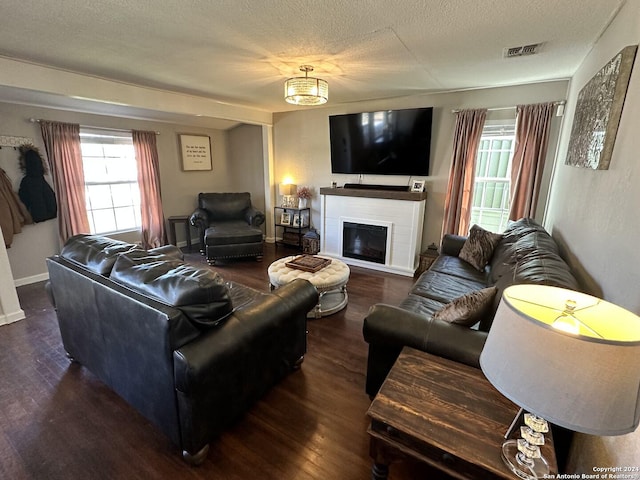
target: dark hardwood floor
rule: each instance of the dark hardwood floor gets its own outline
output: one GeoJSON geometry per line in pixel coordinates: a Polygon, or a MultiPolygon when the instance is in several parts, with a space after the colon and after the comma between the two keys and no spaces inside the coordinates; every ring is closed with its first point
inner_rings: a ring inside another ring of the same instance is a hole
{"type": "MultiPolygon", "coordinates": [[[[364,391],[367,346],[362,337],[362,323],[369,307],[376,302],[399,303],[413,283],[411,278],[352,267],[348,286],[349,302],[347,308],[337,314],[308,322],[308,351],[301,369],[288,376],[252,408],[244,417],[212,443],[208,458],[202,466],[193,468],[183,462],[177,448],[157,429],[83,367],[69,362],[64,354],[54,312],[44,292],[44,282],[17,288],[26,319],[0,327],[0,479],[229,479],[299,480],[312,479],[370,479],[370,466],[366,412],[370,402],[364,391]]],[[[277,258],[297,252],[268,244],[263,262],[243,261],[214,267],[224,277],[264,291],[268,290],[267,266],[277,258]]],[[[392,465],[390,479],[438,478],[421,465],[406,462],[392,465]]],[[[189,262],[206,265],[201,255],[195,253],[186,255],[189,262]]]]}

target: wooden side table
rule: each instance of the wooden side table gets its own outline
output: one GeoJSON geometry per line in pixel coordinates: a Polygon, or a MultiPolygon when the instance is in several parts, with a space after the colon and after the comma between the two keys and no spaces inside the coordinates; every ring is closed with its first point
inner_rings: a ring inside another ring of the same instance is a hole
{"type": "MultiPolygon", "coordinates": [[[[457,479],[465,480],[498,479],[513,480],[517,478],[503,463],[501,456],[503,437],[519,408],[499,393],[482,374],[481,370],[413,349],[405,347],[368,410],[371,424],[368,430],[370,437],[370,453],[374,463],[372,474],[373,480],[383,480],[387,478],[390,462],[407,457],[413,457],[457,479]]],[[[546,443],[542,450],[550,465],[550,473],[557,474],[556,458],[551,433],[545,435],[546,443]]]]}
{"type": "Polygon", "coordinates": [[[439,255],[439,253],[435,244],[431,244],[425,251],[420,254],[419,266],[414,275],[414,277],[418,277],[432,265],[439,255]]]}
{"type": "Polygon", "coordinates": [[[168,218],[169,228],[169,242],[177,247],[176,234],[176,223],[183,223],[185,232],[186,242],[188,252],[192,252],[192,247],[190,225],[189,220],[190,216],[186,215],[181,215],[177,216],[171,216],[168,218]]]}
{"type": "Polygon", "coordinates": [[[311,224],[310,213],[311,209],[307,207],[303,208],[287,207],[275,207],[274,208],[274,232],[277,238],[278,228],[282,227],[282,241],[275,240],[276,247],[279,245],[285,245],[295,247],[301,250],[303,249],[303,244],[302,240],[303,236],[309,229],[311,224]]]}

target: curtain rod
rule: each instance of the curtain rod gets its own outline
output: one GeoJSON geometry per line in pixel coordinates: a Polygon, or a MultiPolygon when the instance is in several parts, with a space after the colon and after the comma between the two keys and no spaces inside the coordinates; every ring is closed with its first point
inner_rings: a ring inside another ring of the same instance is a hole
{"type": "MultiPolygon", "coordinates": [[[[130,132],[133,130],[129,129],[121,129],[105,127],[100,127],[84,125],[80,125],[81,128],[88,128],[108,131],[123,132],[130,132]]],[[[34,123],[39,123],[44,120],[33,118],[29,118],[29,122],[34,123]]],[[[161,135],[159,131],[157,131],[153,132],[157,135],[161,135]]]]}
{"type": "MultiPolygon", "coordinates": [[[[502,107],[488,108],[485,110],[490,111],[498,111],[503,110],[514,109],[517,107],[515,106],[511,106],[507,107],[502,107]]],[[[555,101],[553,102],[554,106],[558,106],[562,105],[563,107],[566,103],[566,100],[562,100],[560,101],[555,101]]],[[[450,111],[452,112],[450,113],[458,113],[463,109],[454,109],[450,111]]]]}

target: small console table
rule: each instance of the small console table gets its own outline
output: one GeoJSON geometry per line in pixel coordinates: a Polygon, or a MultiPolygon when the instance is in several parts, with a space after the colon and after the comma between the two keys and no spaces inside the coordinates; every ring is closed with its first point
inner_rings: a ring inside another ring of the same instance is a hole
{"type": "Polygon", "coordinates": [[[185,232],[186,242],[188,252],[192,251],[191,235],[189,219],[191,217],[187,215],[180,215],[178,216],[171,216],[168,218],[169,228],[169,242],[177,247],[176,232],[176,223],[183,223],[185,232]]]}

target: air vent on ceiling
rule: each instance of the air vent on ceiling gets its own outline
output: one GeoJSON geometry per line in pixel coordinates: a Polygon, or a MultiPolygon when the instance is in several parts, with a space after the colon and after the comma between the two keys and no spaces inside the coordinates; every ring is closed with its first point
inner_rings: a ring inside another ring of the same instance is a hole
{"type": "Polygon", "coordinates": [[[524,56],[531,55],[539,53],[542,47],[543,43],[536,43],[538,44],[533,44],[515,47],[504,48],[504,58],[508,58],[524,56]]]}

